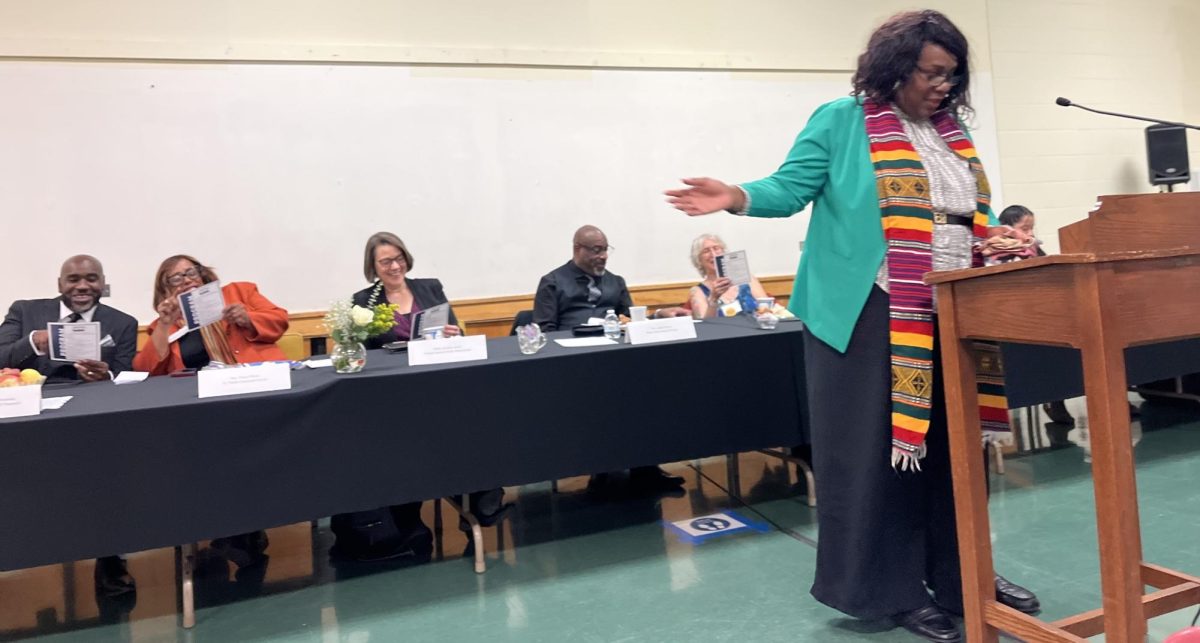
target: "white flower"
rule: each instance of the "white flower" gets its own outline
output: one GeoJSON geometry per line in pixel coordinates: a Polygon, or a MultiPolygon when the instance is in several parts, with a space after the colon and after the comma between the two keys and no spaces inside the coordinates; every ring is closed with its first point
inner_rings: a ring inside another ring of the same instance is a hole
{"type": "Polygon", "coordinates": [[[365,326],[371,323],[374,318],[374,310],[355,305],[351,311],[351,317],[355,326],[365,326]]]}

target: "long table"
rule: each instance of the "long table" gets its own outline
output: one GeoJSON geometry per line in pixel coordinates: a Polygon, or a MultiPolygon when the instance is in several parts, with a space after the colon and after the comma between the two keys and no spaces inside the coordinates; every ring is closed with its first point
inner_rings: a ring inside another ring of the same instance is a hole
{"type": "Polygon", "coordinates": [[[386,505],[630,467],[806,442],[802,334],[798,322],[762,332],[743,319],[697,323],[698,339],[663,344],[565,348],[550,342],[537,356],[520,355],[514,337],[489,340],[487,361],[409,368],[405,355],[372,351],[362,373],[341,376],[328,369],[294,371],[292,390],[232,397],[197,399],[195,378],[156,377],[134,385],[83,384],[45,391],[44,396],[73,395],[66,407],[33,418],[0,420],[0,571],[181,544],[386,505]]]}
{"type": "MultiPolygon", "coordinates": [[[[1001,349],[1006,375],[1005,388],[1010,408],[1018,408],[1075,397],[1083,395],[1083,371],[1079,350],[1072,348],[1025,344],[1003,343],[1001,349]]],[[[1190,339],[1127,348],[1125,352],[1126,379],[1131,386],[1200,372],[1200,339],[1190,339]]]]}

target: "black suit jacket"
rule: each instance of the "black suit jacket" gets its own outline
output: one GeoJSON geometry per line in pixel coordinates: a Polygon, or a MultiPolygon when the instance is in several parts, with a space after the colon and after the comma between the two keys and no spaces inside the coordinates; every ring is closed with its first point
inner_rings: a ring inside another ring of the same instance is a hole
{"type": "MultiPolygon", "coordinates": [[[[424,278],[418,279],[406,278],[406,282],[413,295],[415,304],[422,310],[448,301],[440,281],[435,278],[424,278]]],[[[352,303],[359,306],[368,307],[387,302],[386,296],[383,290],[382,282],[376,281],[372,286],[357,292],[352,297],[352,303]]],[[[394,329],[385,333],[369,339],[364,343],[367,348],[380,348],[383,344],[404,339],[397,336],[394,329]]],[[[456,316],[451,306],[449,321],[451,325],[459,325],[456,316]]]]}
{"type": "MultiPolygon", "coordinates": [[[[51,379],[78,379],[78,374],[72,364],[52,361],[46,355],[38,356],[29,342],[29,335],[35,330],[45,330],[47,323],[60,321],[60,297],[51,299],[20,300],[13,303],[0,327],[0,368],[33,368],[51,379]]],[[[100,334],[102,339],[107,335],[113,339],[113,346],[102,347],[101,358],[114,374],[130,369],[136,350],[138,325],[136,319],[129,315],[103,304],[98,304],[91,321],[100,323],[100,334]]]]}

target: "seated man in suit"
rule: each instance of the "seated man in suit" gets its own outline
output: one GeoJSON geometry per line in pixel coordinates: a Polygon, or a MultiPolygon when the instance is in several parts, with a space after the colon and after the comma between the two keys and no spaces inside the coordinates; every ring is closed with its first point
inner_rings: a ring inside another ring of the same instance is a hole
{"type": "MultiPolygon", "coordinates": [[[[48,299],[20,300],[13,303],[0,327],[0,368],[33,368],[47,377],[47,383],[80,380],[86,382],[105,381],[117,373],[129,369],[136,350],[137,322],[132,316],[100,303],[105,284],[103,269],[99,261],[89,255],[76,255],[63,262],[58,281],[59,297],[48,299]],[[99,322],[102,339],[101,359],[68,363],[51,361],[47,355],[48,347],[47,323],[60,321],[78,321],[99,322]]],[[[135,586],[123,560],[115,555],[97,560],[95,571],[96,592],[108,597],[135,592],[135,586]]]]}
{"type": "Polygon", "coordinates": [[[0,328],[0,368],[35,369],[47,377],[48,381],[82,380],[88,382],[108,380],[117,373],[130,369],[133,356],[136,352],[137,322],[133,317],[99,302],[105,286],[102,265],[93,256],[79,255],[68,259],[63,263],[58,281],[60,296],[52,299],[20,300],[13,303],[0,328]],[[48,345],[47,323],[61,321],[100,322],[100,334],[103,339],[100,361],[85,360],[74,363],[52,362],[47,355],[48,345]]]}
{"type": "MultiPolygon", "coordinates": [[[[632,300],[624,279],[606,270],[608,254],[611,249],[604,233],[595,226],[585,225],[576,231],[573,238],[573,258],[541,278],[535,296],[533,320],[543,330],[569,329],[594,317],[603,318],[609,308],[619,315],[628,316],[632,300]]],[[[630,471],[630,479],[636,486],[661,490],[677,490],[683,483],[683,478],[670,475],[656,466],[636,467],[630,471]]],[[[687,311],[675,307],[655,312],[656,317],[689,315],[687,311]]],[[[605,476],[592,479],[597,482],[605,476]]]]}

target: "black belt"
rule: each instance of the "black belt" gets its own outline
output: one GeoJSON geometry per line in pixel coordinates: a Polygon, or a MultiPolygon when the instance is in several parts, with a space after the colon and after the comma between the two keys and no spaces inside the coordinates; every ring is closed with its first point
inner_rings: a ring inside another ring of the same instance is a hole
{"type": "Polygon", "coordinates": [[[968,227],[973,227],[973,216],[969,215],[958,215],[941,213],[935,211],[933,214],[933,222],[937,224],[960,225],[968,227]]]}

